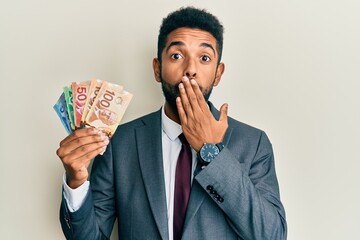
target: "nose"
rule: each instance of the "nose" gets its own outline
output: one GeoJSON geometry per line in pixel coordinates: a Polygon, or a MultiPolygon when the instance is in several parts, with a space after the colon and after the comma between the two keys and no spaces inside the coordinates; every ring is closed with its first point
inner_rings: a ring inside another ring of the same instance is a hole
{"type": "Polygon", "coordinates": [[[194,60],[189,60],[188,59],[187,64],[184,70],[184,75],[188,77],[190,79],[195,78],[197,73],[196,64],[194,60]]]}
{"type": "Polygon", "coordinates": [[[190,79],[192,79],[196,77],[196,73],[195,72],[193,73],[186,72],[186,76],[190,79]]]}

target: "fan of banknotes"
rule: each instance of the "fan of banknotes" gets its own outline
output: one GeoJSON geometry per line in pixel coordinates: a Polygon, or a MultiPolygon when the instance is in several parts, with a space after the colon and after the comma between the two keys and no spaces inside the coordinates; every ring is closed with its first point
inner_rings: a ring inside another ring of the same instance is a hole
{"type": "Polygon", "coordinates": [[[71,86],[64,87],[63,92],[54,106],[54,109],[57,113],[68,134],[72,133],[76,129],[88,126],[96,127],[106,133],[110,138],[114,134],[133,96],[132,94],[124,90],[123,86],[111,83],[104,80],[92,79],[92,80],[80,82],[81,83],[73,82],[72,81],[71,86]]]}

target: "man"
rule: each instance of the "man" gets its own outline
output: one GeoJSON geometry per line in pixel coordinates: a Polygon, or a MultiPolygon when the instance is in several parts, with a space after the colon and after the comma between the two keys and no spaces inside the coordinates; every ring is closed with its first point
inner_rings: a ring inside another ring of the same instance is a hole
{"type": "Polygon", "coordinates": [[[223,37],[223,28],[218,19],[206,11],[189,7],[180,9],[168,15],[163,21],[158,38],[158,56],[152,62],[156,81],[161,83],[165,98],[165,105],[160,110],[120,126],[110,141],[103,133],[93,128],[81,129],[77,130],[62,141],[57,153],[65,166],[64,191],[60,214],[60,219],[64,233],[68,239],[109,239],[115,219],[118,219],[119,239],[286,239],[286,228],[285,212],[280,200],[271,144],[264,132],[239,122],[227,116],[228,104],[222,104],[219,112],[208,100],[213,87],[218,85],[224,70],[224,65],[221,61],[223,37]],[[89,182],[87,180],[89,162],[95,157],[89,182]],[[190,166],[184,167],[186,160],[179,159],[190,159],[190,166]],[[177,163],[183,167],[179,174],[177,163]],[[188,174],[186,169],[190,170],[188,178],[180,178],[188,174]],[[96,156],[106,148],[105,154],[96,156]]]}

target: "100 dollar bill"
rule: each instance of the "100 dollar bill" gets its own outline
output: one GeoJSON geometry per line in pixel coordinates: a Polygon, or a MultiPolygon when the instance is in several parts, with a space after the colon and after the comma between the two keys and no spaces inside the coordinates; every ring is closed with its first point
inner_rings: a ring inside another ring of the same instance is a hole
{"type": "Polygon", "coordinates": [[[86,124],[100,129],[106,133],[110,137],[113,135],[123,116],[133,96],[131,93],[124,91],[122,86],[114,84],[108,83],[103,87],[101,88],[89,111],[85,120],[86,124]]]}

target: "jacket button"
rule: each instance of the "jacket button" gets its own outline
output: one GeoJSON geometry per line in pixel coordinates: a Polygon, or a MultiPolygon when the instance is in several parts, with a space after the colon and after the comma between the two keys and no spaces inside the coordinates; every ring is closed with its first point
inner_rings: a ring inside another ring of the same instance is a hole
{"type": "Polygon", "coordinates": [[[221,203],[225,200],[221,197],[220,197],[216,199],[221,203]]]}
{"type": "Polygon", "coordinates": [[[68,228],[71,229],[70,222],[69,218],[68,217],[64,217],[64,219],[66,223],[68,228]]]}
{"type": "Polygon", "coordinates": [[[214,189],[213,186],[209,185],[207,186],[207,190],[211,191],[212,190],[214,189]]]}
{"type": "Polygon", "coordinates": [[[214,190],[210,190],[210,194],[214,194],[214,195],[218,193],[214,190]]]}

